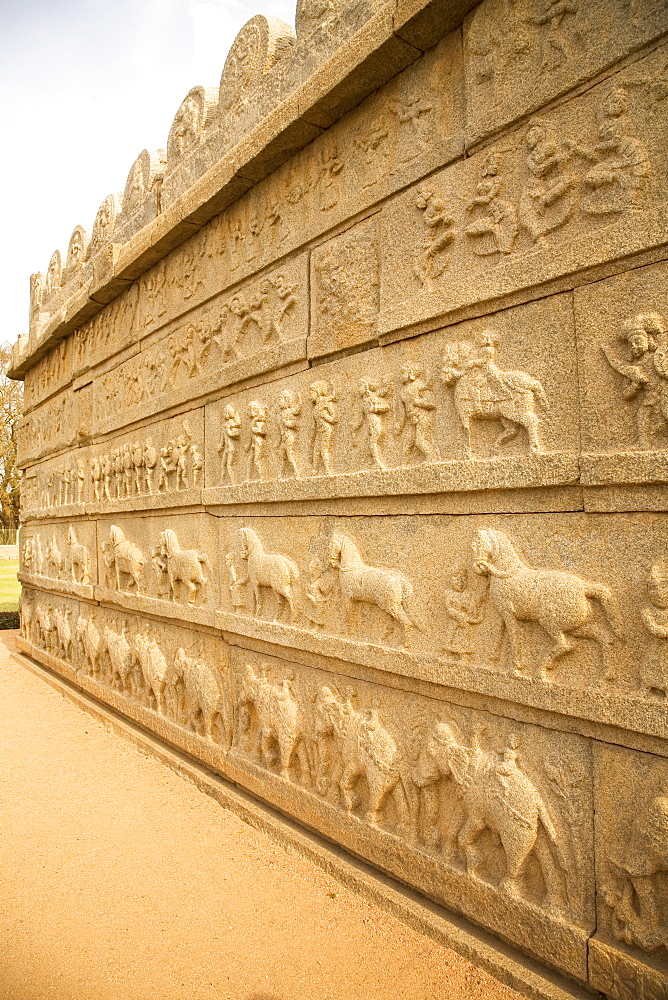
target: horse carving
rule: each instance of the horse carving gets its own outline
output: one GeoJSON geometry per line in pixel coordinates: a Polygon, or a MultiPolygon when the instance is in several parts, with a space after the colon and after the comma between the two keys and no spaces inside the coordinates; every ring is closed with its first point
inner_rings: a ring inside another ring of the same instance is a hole
{"type": "Polygon", "coordinates": [[[489,598],[501,617],[502,626],[495,658],[499,658],[504,635],[508,637],[514,673],[518,674],[522,668],[519,640],[518,622],[536,622],[550,637],[554,643],[538,669],[540,675],[554,667],[556,660],[576,647],[575,638],[590,638],[596,643],[601,653],[606,680],[614,679],[613,669],[609,664],[608,648],[619,635],[616,630],[617,616],[611,591],[602,584],[585,580],[569,572],[531,568],[522,561],[505,532],[493,529],[478,531],[472,543],[475,573],[489,577],[489,598]],[[593,601],[599,603],[612,636],[594,617],[593,601]]]}
{"type": "Polygon", "coordinates": [[[176,584],[180,582],[187,587],[189,592],[188,603],[192,605],[196,602],[198,595],[203,595],[208,581],[201,568],[209,563],[208,556],[195,549],[181,549],[176,532],[172,529],[166,529],[160,533],[158,547],[160,554],[164,555],[171,599],[176,599],[176,584]]]}
{"type": "Polygon", "coordinates": [[[311,771],[306,738],[306,731],[301,710],[295,697],[289,679],[274,683],[268,678],[265,666],[257,672],[252,665],[246,664],[239,695],[239,707],[254,706],[259,728],[259,749],[262,760],[267,767],[274,759],[274,745],[278,750],[278,763],[280,776],[289,780],[291,766],[295,758],[299,764],[300,780],[303,785],[311,786],[311,771]]]}
{"type": "Polygon", "coordinates": [[[355,623],[355,604],[364,603],[375,605],[390,616],[390,624],[383,636],[383,642],[391,636],[393,623],[397,623],[402,630],[402,645],[406,644],[407,638],[406,631],[408,627],[418,627],[406,611],[406,602],[412,597],[413,589],[411,582],[399,571],[368,565],[364,563],[353,539],[343,533],[333,532],[329,547],[329,565],[338,570],[340,586],[348,628],[352,630],[355,623]]]}
{"type": "Polygon", "coordinates": [[[502,430],[494,443],[493,452],[497,453],[501,445],[515,438],[522,427],[526,432],[531,453],[542,451],[540,436],[540,420],[536,412],[537,406],[547,411],[548,402],[540,381],[522,371],[506,371],[497,366],[495,359],[498,336],[493,330],[480,335],[477,352],[473,345],[463,342],[453,345],[444,353],[441,377],[447,386],[454,385],[454,406],[465,434],[465,450],[467,459],[471,457],[471,424],[473,420],[493,420],[501,422],[502,430]]]}
{"type": "Polygon", "coordinates": [[[106,554],[109,561],[115,572],[117,589],[122,591],[121,581],[122,577],[130,577],[129,587],[134,586],[139,593],[140,579],[145,563],[144,555],[136,544],[126,539],[123,529],[113,524],[110,529],[110,537],[109,544],[106,554]]]}
{"type": "Polygon", "coordinates": [[[287,605],[291,619],[294,614],[295,608],[294,586],[299,582],[299,568],[290,558],[278,553],[266,553],[259,537],[252,528],[243,527],[238,530],[241,538],[241,557],[246,562],[247,572],[246,579],[239,583],[249,583],[253,593],[254,609],[253,613],[258,616],[262,614],[263,605],[262,598],[262,588],[269,588],[277,597],[277,606],[274,621],[278,619],[283,609],[287,605]]]}
{"type": "Polygon", "coordinates": [[[89,556],[87,547],[78,542],[74,526],[68,527],[68,543],[70,551],[70,558],[72,581],[87,585],[90,584],[90,577],[89,556]]]}
{"type": "Polygon", "coordinates": [[[519,766],[513,745],[498,753],[491,753],[459,743],[450,724],[438,723],[421,757],[415,780],[421,786],[432,784],[442,778],[452,778],[459,789],[465,816],[456,836],[456,841],[464,856],[467,874],[476,877],[481,858],[477,845],[478,839],[487,829],[499,839],[505,856],[506,872],[498,887],[512,898],[522,898],[520,879],[532,854],[540,867],[546,893],[546,905],[556,909],[559,900],[568,898],[566,875],[570,868],[560,847],[556,828],[541,794],[519,766]]]}

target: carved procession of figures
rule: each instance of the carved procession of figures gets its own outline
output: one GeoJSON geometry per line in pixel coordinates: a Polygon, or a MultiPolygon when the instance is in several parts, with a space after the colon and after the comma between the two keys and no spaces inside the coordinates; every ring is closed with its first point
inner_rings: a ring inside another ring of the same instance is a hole
{"type": "Polygon", "coordinates": [[[143,495],[161,494],[202,486],[204,461],[200,448],[193,440],[193,435],[188,421],[183,421],[181,433],[168,440],[161,448],[155,445],[151,436],[132,442],[127,442],[111,451],[90,458],[91,499],[112,501],[143,495]]]}

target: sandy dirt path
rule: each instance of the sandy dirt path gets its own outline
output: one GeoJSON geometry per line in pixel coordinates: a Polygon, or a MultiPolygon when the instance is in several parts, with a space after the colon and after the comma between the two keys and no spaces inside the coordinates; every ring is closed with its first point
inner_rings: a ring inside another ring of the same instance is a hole
{"type": "Polygon", "coordinates": [[[6,1000],[300,1000],[513,1000],[518,994],[352,893],[302,857],[289,854],[154,759],[141,753],[7,655],[12,633],[0,633],[0,998],[6,1000]]]}

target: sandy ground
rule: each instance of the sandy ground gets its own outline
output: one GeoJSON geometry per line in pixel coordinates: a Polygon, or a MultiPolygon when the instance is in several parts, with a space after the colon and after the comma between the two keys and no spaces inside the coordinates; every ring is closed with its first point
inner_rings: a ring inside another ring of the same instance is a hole
{"type": "Polygon", "coordinates": [[[511,1000],[519,995],[359,897],[304,859],[284,851],[154,759],[137,750],[7,656],[13,633],[0,633],[0,999],[5,1000],[262,1000],[511,1000]]]}

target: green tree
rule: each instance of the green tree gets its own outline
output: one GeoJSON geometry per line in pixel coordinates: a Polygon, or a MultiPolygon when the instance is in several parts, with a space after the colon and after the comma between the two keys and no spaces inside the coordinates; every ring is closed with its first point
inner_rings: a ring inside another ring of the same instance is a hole
{"type": "Polygon", "coordinates": [[[17,528],[19,520],[21,473],[16,464],[16,428],[23,409],[23,383],[9,379],[7,373],[10,363],[11,350],[9,345],[0,345],[0,522],[4,528],[17,528]]]}

